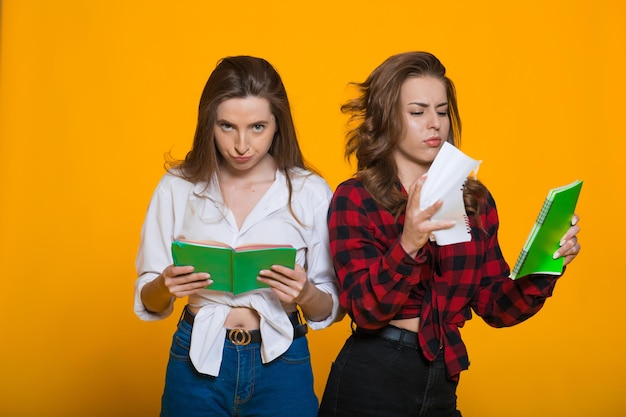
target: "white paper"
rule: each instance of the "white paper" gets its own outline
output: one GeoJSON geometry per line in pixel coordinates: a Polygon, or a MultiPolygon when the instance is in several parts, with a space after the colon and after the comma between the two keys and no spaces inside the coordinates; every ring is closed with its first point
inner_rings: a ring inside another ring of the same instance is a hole
{"type": "Polygon", "coordinates": [[[428,172],[428,176],[422,188],[420,199],[420,209],[425,209],[440,199],[443,200],[443,205],[431,219],[435,221],[442,221],[455,220],[457,224],[453,228],[433,232],[436,242],[440,245],[446,245],[455,243],[472,241],[468,225],[468,221],[463,198],[463,187],[470,173],[478,168],[481,161],[470,158],[450,143],[445,142],[432,164],[428,172]]]}

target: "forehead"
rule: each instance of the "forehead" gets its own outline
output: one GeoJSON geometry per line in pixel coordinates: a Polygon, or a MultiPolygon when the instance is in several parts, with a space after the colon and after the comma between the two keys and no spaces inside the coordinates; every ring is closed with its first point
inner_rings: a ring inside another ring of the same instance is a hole
{"type": "Polygon", "coordinates": [[[254,96],[248,96],[244,98],[232,98],[222,101],[217,108],[217,118],[249,120],[267,120],[271,119],[273,115],[269,101],[265,98],[254,96]]]}
{"type": "Polygon", "coordinates": [[[421,76],[419,77],[410,77],[405,80],[401,88],[401,100],[403,104],[408,104],[414,102],[429,104],[434,102],[439,103],[447,102],[447,98],[446,87],[443,81],[437,78],[429,76],[421,76]]]}

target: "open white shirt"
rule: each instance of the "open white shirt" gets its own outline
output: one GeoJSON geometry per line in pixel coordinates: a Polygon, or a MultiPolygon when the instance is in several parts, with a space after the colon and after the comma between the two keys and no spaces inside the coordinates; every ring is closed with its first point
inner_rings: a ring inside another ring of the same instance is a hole
{"type": "MultiPolygon", "coordinates": [[[[296,263],[304,267],[309,280],[319,289],[331,295],[333,303],[331,314],[321,322],[306,321],[313,330],[323,328],[342,318],[343,312],[339,304],[337,284],[329,253],[326,217],[332,192],[326,182],[320,177],[307,171],[292,170],[292,208],[297,220],[292,215],[287,204],[289,195],[284,174],[277,169],[275,181],[247,217],[239,230],[232,212],[224,204],[216,176],[209,186],[205,183],[194,184],[171,174],[164,175],[153,194],[142,230],[136,265],[138,276],[135,284],[134,311],[143,320],[158,320],[168,317],[173,312],[173,301],[167,310],[158,314],[147,311],[140,298],[142,287],[154,279],[168,266],[172,264],[171,243],[178,238],[219,241],[234,247],[250,243],[287,244],[297,248],[296,263]]],[[[231,307],[247,307],[256,310],[260,317],[260,329],[262,336],[261,355],[264,363],[272,361],[288,349],[293,339],[293,328],[279,300],[270,289],[260,289],[235,296],[229,293],[205,290],[188,297],[189,304],[200,308],[194,322],[189,356],[198,371],[205,374],[218,376],[226,330],[224,324],[231,307]]]]}

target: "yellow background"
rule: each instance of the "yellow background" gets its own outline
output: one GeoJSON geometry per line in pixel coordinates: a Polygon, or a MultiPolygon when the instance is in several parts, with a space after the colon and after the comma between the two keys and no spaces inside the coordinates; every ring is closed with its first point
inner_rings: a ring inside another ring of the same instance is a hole
{"type": "MultiPolygon", "coordinates": [[[[345,118],[338,112],[350,81],[360,81],[388,55],[409,50],[429,50],[440,57],[456,82],[464,125],[463,151],[483,162],[479,175],[495,196],[501,219],[501,245],[509,262],[514,262],[548,189],[580,178],[585,181],[579,206],[583,250],[539,315],[515,328],[494,330],[476,318],[462,330],[473,364],[462,376],[458,394],[464,417],[514,416],[622,416],[626,414],[623,305],[626,287],[623,269],[625,228],[624,157],[626,146],[624,127],[626,7],[620,0],[558,0],[425,2],[409,1],[289,1],[3,0],[1,20],[0,91],[0,259],[1,285],[0,416],[157,416],[170,340],[177,317],[156,323],[140,322],[132,312],[134,261],[141,226],[150,195],[163,172],[164,152],[181,158],[190,146],[201,89],[219,57],[245,53],[265,57],[279,69],[289,92],[303,151],[334,187],[353,172],[342,156],[345,118]]],[[[321,395],[330,364],[349,333],[347,321],[310,335],[317,393],[321,395]]]]}

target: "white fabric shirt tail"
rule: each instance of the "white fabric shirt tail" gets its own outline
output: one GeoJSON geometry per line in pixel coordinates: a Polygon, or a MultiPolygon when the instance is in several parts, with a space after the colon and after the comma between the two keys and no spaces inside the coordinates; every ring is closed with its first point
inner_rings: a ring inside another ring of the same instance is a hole
{"type": "Polygon", "coordinates": [[[477,172],[479,166],[482,161],[470,158],[450,143],[445,142],[432,164],[427,174],[427,178],[423,185],[420,196],[420,206],[422,210],[435,203],[439,199],[443,200],[443,205],[432,217],[432,221],[446,221],[453,220],[457,223],[451,228],[432,232],[438,245],[446,245],[471,241],[471,237],[463,197],[463,188],[468,176],[473,171],[477,172]]]}
{"type": "MultiPolygon", "coordinates": [[[[143,286],[154,279],[168,266],[172,264],[171,245],[175,239],[208,240],[223,242],[233,247],[260,243],[292,245],[296,250],[296,263],[304,268],[310,281],[319,289],[331,295],[333,306],[331,313],[326,319],[317,322],[306,320],[311,329],[321,329],[341,319],[344,313],[339,304],[337,284],[329,252],[326,216],[332,193],[326,182],[320,176],[295,168],[291,173],[293,187],[292,208],[298,220],[289,212],[286,176],[280,171],[276,171],[276,179],[239,228],[232,213],[224,204],[216,177],[209,183],[193,184],[173,174],[164,175],[153,194],[142,230],[140,245],[136,262],[138,277],[135,283],[134,310],[139,318],[149,321],[163,319],[172,314],[174,301],[164,313],[154,314],[145,309],[140,296],[143,286]]],[[[256,310],[260,317],[260,329],[262,336],[261,355],[264,363],[274,360],[288,349],[293,339],[293,327],[279,300],[271,290],[266,288],[237,295],[205,289],[189,297],[188,304],[200,308],[194,321],[190,350],[190,359],[199,372],[215,376],[219,374],[226,329],[223,325],[232,307],[247,307],[256,310]]]]}

